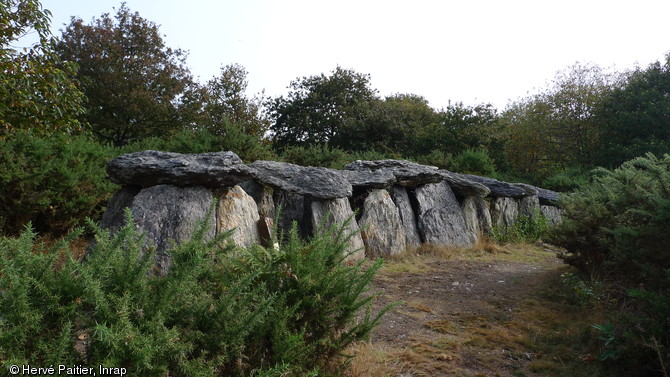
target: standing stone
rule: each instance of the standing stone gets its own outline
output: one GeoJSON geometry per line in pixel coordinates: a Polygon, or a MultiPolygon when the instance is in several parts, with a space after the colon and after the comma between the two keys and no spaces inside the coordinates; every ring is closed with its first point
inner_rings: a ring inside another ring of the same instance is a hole
{"type": "Polygon", "coordinates": [[[293,222],[297,222],[299,235],[306,240],[311,234],[311,223],[306,215],[306,205],[309,206],[309,201],[302,195],[286,191],[279,189],[275,189],[273,196],[277,211],[279,211],[278,222],[278,231],[283,232],[286,237],[292,229],[293,222]]]}
{"type": "Polygon", "coordinates": [[[206,241],[212,239],[215,234],[215,219],[213,215],[207,218],[213,202],[213,195],[211,191],[203,187],[187,187],[183,188],[170,185],[158,185],[141,190],[134,198],[131,208],[138,230],[147,234],[147,240],[157,248],[156,264],[159,277],[167,274],[172,258],[165,252],[170,248],[172,241],[179,243],[190,239],[198,222],[207,221],[207,232],[205,236],[206,241]]]}
{"type": "Polygon", "coordinates": [[[449,186],[445,181],[439,183],[427,184],[416,188],[415,192],[418,205],[417,208],[418,227],[424,242],[437,245],[450,246],[452,245],[465,247],[472,246],[473,242],[469,236],[461,208],[454,194],[449,186]]]}
{"type": "Polygon", "coordinates": [[[548,224],[555,226],[561,224],[562,219],[559,207],[545,205],[541,205],[540,210],[542,214],[547,221],[548,224]]]}
{"type": "Polygon", "coordinates": [[[235,229],[230,239],[234,244],[244,247],[249,247],[260,242],[258,226],[258,222],[260,218],[256,202],[240,186],[234,186],[226,191],[220,198],[217,209],[217,234],[235,229]]]}
{"type": "Polygon", "coordinates": [[[267,217],[274,220],[275,214],[275,207],[273,197],[273,188],[265,186],[253,180],[248,180],[238,185],[249,195],[253,198],[257,205],[260,218],[267,217]]]}
{"type": "Polygon", "coordinates": [[[349,244],[346,250],[348,254],[347,260],[354,261],[360,260],[365,256],[364,243],[361,237],[358,225],[354,217],[354,214],[346,197],[336,199],[313,201],[311,204],[311,224],[315,232],[320,229],[327,232],[336,223],[339,227],[349,219],[349,222],[343,231],[345,236],[351,235],[348,241],[349,244]]]}
{"type": "Polygon", "coordinates": [[[135,197],[141,190],[136,187],[123,187],[112,196],[108,202],[107,207],[103,215],[99,226],[104,229],[108,229],[112,233],[114,233],[122,227],[125,223],[125,209],[132,207],[132,204],[135,197]]]}
{"type": "Polygon", "coordinates": [[[402,223],[398,209],[393,202],[387,191],[382,189],[377,189],[370,192],[365,200],[364,205],[363,214],[360,221],[361,228],[361,232],[365,246],[366,255],[370,257],[378,257],[399,254],[405,251],[406,247],[405,235],[403,231],[402,223]]]}
{"type": "Polygon", "coordinates": [[[492,228],[492,221],[488,205],[482,197],[478,196],[467,196],[461,204],[466,226],[474,242],[475,242],[481,234],[485,234],[490,232],[492,228]]]}
{"type": "Polygon", "coordinates": [[[494,226],[503,227],[512,227],[516,222],[519,213],[518,202],[514,198],[508,197],[496,197],[492,199],[491,208],[491,215],[494,226]]]}
{"type": "Polygon", "coordinates": [[[402,225],[402,230],[405,236],[406,249],[410,250],[417,249],[421,244],[421,239],[417,225],[417,220],[408,195],[406,188],[401,186],[393,186],[393,199],[398,209],[402,225]]]}
{"type": "Polygon", "coordinates": [[[532,219],[539,215],[540,210],[540,206],[539,199],[537,195],[528,196],[523,198],[517,199],[518,203],[519,211],[519,216],[524,216],[532,219]]]}

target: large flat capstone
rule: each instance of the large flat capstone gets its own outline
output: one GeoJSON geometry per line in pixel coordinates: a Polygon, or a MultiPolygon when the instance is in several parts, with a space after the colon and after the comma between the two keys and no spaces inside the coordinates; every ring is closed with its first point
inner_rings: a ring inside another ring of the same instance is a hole
{"type": "Polygon", "coordinates": [[[392,173],[395,178],[395,184],[403,186],[415,186],[423,184],[440,182],[444,179],[439,172],[437,167],[424,165],[404,160],[379,160],[371,161],[357,160],[344,166],[344,169],[354,171],[387,171],[392,173]]]}
{"type": "Polygon", "coordinates": [[[126,154],[116,157],[107,164],[107,171],[112,182],[123,185],[132,186],[148,187],[163,184],[169,184],[184,187],[190,186],[219,187],[231,187],[243,181],[250,179],[254,170],[243,163],[241,159],[233,152],[217,152],[197,154],[185,154],[149,150],[145,151],[126,154]]]}
{"type": "Polygon", "coordinates": [[[352,186],[340,171],[321,167],[306,167],[283,162],[269,161],[258,160],[248,165],[253,169],[253,178],[260,183],[264,184],[273,188],[282,190],[286,192],[319,199],[333,199],[351,196],[352,192],[352,186]]]}

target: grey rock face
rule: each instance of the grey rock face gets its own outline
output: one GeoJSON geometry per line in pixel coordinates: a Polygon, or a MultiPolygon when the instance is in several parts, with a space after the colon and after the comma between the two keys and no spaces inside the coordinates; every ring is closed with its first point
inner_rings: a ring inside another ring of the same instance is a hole
{"type": "Polygon", "coordinates": [[[147,240],[157,248],[156,265],[160,276],[167,274],[172,259],[166,252],[172,241],[178,243],[189,240],[192,236],[198,222],[208,219],[206,239],[212,239],[215,234],[215,216],[207,217],[213,202],[213,196],[211,191],[202,187],[179,187],[171,185],[159,185],[141,190],[134,198],[131,208],[138,230],[147,234],[147,240]]]}
{"type": "Polygon", "coordinates": [[[116,232],[121,227],[125,224],[125,209],[132,207],[133,199],[140,191],[140,189],[136,187],[124,187],[115,193],[110,199],[105,212],[102,217],[100,224],[100,228],[107,229],[112,233],[116,232]]]}
{"type": "Polygon", "coordinates": [[[508,183],[491,178],[467,174],[452,173],[454,176],[477,183],[484,185],[490,190],[490,196],[495,197],[504,197],[519,198],[531,195],[537,195],[537,192],[517,184],[508,183]]]}
{"type": "Polygon", "coordinates": [[[350,221],[344,230],[346,236],[352,233],[352,237],[348,241],[348,246],[346,250],[349,256],[346,260],[357,261],[365,257],[364,243],[360,233],[359,228],[347,198],[339,198],[337,199],[313,201],[311,204],[311,221],[312,227],[315,231],[321,229],[326,232],[335,224],[340,226],[348,220],[350,221]],[[318,227],[323,226],[323,228],[318,227]]]}
{"type": "Polygon", "coordinates": [[[417,212],[419,230],[425,243],[448,246],[453,245],[467,247],[473,244],[472,239],[470,238],[460,206],[454,194],[449,186],[445,181],[439,183],[427,184],[416,188],[415,192],[418,205],[417,212]]]}
{"type": "Polygon", "coordinates": [[[319,167],[305,167],[283,162],[267,161],[257,161],[248,165],[256,171],[253,174],[255,180],[265,185],[288,192],[319,199],[330,199],[346,197],[352,195],[352,186],[340,171],[336,170],[319,167]]]}
{"type": "Polygon", "coordinates": [[[293,222],[297,222],[299,235],[304,238],[311,236],[312,232],[311,223],[309,215],[310,209],[310,201],[303,196],[298,194],[282,190],[274,190],[273,199],[276,206],[276,210],[280,211],[278,218],[277,228],[286,235],[290,232],[293,222]]]}
{"type": "Polygon", "coordinates": [[[267,217],[274,220],[275,214],[275,208],[273,196],[273,190],[269,187],[264,186],[253,180],[249,180],[241,183],[239,185],[245,192],[253,198],[257,205],[260,217],[267,217]]]}
{"type": "Polygon", "coordinates": [[[480,183],[467,179],[462,175],[441,169],[439,171],[451,188],[454,193],[458,196],[463,197],[477,196],[484,197],[489,195],[491,191],[488,187],[480,183]]]}
{"type": "Polygon", "coordinates": [[[403,186],[415,186],[423,184],[440,182],[443,178],[436,167],[423,165],[408,161],[402,160],[386,160],[366,161],[358,160],[344,166],[344,169],[354,171],[390,171],[396,179],[395,184],[403,186]]]}
{"type": "Polygon", "coordinates": [[[539,200],[540,204],[549,205],[557,205],[559,198],[559,193],[554,191],[545,189],[535,186],[527,184],[521,183],[513,184],[525,189],[531,195],[537,195],[539,200]]]}
{"type": "Polygon", "coordinates": [[[559,207],[545,205],[541,205],[540,210],[542,214],[545,218],[549,224],[553,226],[558,225],[562,222],[562,218],[559,207]]]}
{"type": "Polygon", "coordinates": [[[396,178],[390,170],[381,170],[359,169],[357,170],[343,170],[341,171],[345,177],[353,187],[362,188],[377,188],[382,189],[389,188],[396,182],[396,178]]]}
{"type": "Polygon", "coordinates": [[[492,229],[492,221],[488,205],[482,197],[478,196],[468,196],[461,203],[461,207],[466,225],[467,228],[474,242],[478,239],[479,235],[489,233],[492,229]]]}
{"type": "Polygon", "coordinates": [[[217,234],[230,230],[234,230],[230,240],[235,244],[239,246],[246,247],[259,243],[260,239],[258,227],[258,222],[260,218],[256,202],[240,186],[234,186],[223,194],[219,199],[217,210],[217,234]]]}
{"type": "Polygon", "coordinates": [[[231,187],[238,183],[249,179],[254,171],[242,162],[240,158],[233,152],[223,152],[196,154],[183,154],[148,150],[147,151],[131,153],[119,156],[107,163],[107,171],[111,180],[118,184],[132,186],[148,187],[163,184],[168,184],[180,186],[231,187]]]}
{"type": "Polygon", "coordinates": [[[406,245],[405,236],[398,208],[396,207],[387,191],[383,189],[379,189],[371,191],[365,201],[363,214],[360,221],[361,228],[361,232],[365,246],[366,255],[370,257],[376,257],[400,254],[406,249],[406,245]]]}
{"type": "Polygon", "coordinates": [[[540,208],[539,199],[537,195],[528,196],[523,198],[517,199],[518,203],[519,212],[519,216],[524,216],[530,218],[534,218],[539,214],[540,208]]]}
{"type": "Polygon", "coordinates": [[[494,197],[491,203],[491,215],[494,226],[505,227],[512,227],[515,223],[518,217],[519,212],[518,203],[514,198],[506,197],[494,197]]]}
{"type": "Polygon", "coordinates": [[[408,195],[407,188],[399,186],[393,186],[393,199],[399,211],[401,221],[407,249],[412,250],[418,248],[421,244],[421,239],[417,225],[417,220],[408,195]]]}

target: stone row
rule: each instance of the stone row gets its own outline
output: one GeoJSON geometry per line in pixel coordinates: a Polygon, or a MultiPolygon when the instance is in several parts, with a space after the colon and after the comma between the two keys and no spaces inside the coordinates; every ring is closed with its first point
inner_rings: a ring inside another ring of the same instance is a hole
{"type": "Polygon", "coordinates": [[[348,249],[351,260],[397,254],[425,243],[447,246],[472,246],[480,235],[491,231],[494,226],[513,226],[519,215],[536,216],[540,213],[552,223],[560,222],[557,193],[527,185],[508,183],[489,178],[455,173],[407,161],[389,160],[351,162],[342,170],[301,166],[275,161],[259,161],[246,165],[232,152],[186,154],[146,151],[119,156],[107,165],[110,180],[123,186],[111,199],[102,220],[102,227],[114,230],[124,224],[123,209],[129,207],[138,228],[147,234],[147,240],[158,249],[157,266],[163,274],[170,266],[170,258],[165,252],[172,242],[180,242],[189,238],[197,222],[207,218],[213,203],[217,203],[209,219],[207,239],[225,231],[234,230],[230,240],[237,245],[246,247],[260,242],[272,247],[273,219],[277,220],[277,229],[286,235],[295,222],[301,237],[308,238],[320,232],[332,232],[332,226],[347,223],[348,249]]]}

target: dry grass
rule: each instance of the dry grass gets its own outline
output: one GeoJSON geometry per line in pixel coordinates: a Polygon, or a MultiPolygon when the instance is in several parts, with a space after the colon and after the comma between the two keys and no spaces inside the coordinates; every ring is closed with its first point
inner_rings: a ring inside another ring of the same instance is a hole
{"type": "Polygon", "coordinates": [[[590,324],[603,322],[603,313],[588,306],[580,306],[566,299],[559,277],[568,268],[551,261],[551,250],[544,244],[512,244],[502,247],[482,237],[472,248],[448,248],[426,245],[412,252],[388,258],[378,277],[385,282],[388,294],[400,274],[413,274],[412,279],[428,278],[444,272],[437,267],[437,261],[464,262],[463,266],[487,264],[515,265],[521,264],[547,272],[533,276],[533,282],[524,281],[525,291],[516,300],[513,294],[509,302],[490,301],[465,295],[462,300],[480,300],[479,311],[454,313],[441,311],[440,307],[453,307],[453,303],[433,301],[419,300],[414,297],[402,297],[408,290],[400,286],[393,298],[406,301],[394,311],[423,325],[423,332],[408,334],[409,342],[381,341],[356,345],[351,351],[355,356],[351,361],[345,375],[349,377],[390,376],[577,376],[582,377],[603,376],[601,367],[593,357],[584,359],[584,355],[599,355],[599,342],[590,324]]]}
{"type": "Polygon", "coordinates": [[[371,377],[398,376],[406,373],[407,376],[411,376],[410,368],[411,362],[402,356],[406,350],[398,349],[393,349],[386,345],[380,345],[369,342],[359,342],[349,347],[345,353],[356,355],[348,361],[348,365],[344,376],[349,377],[371,377]]]}

